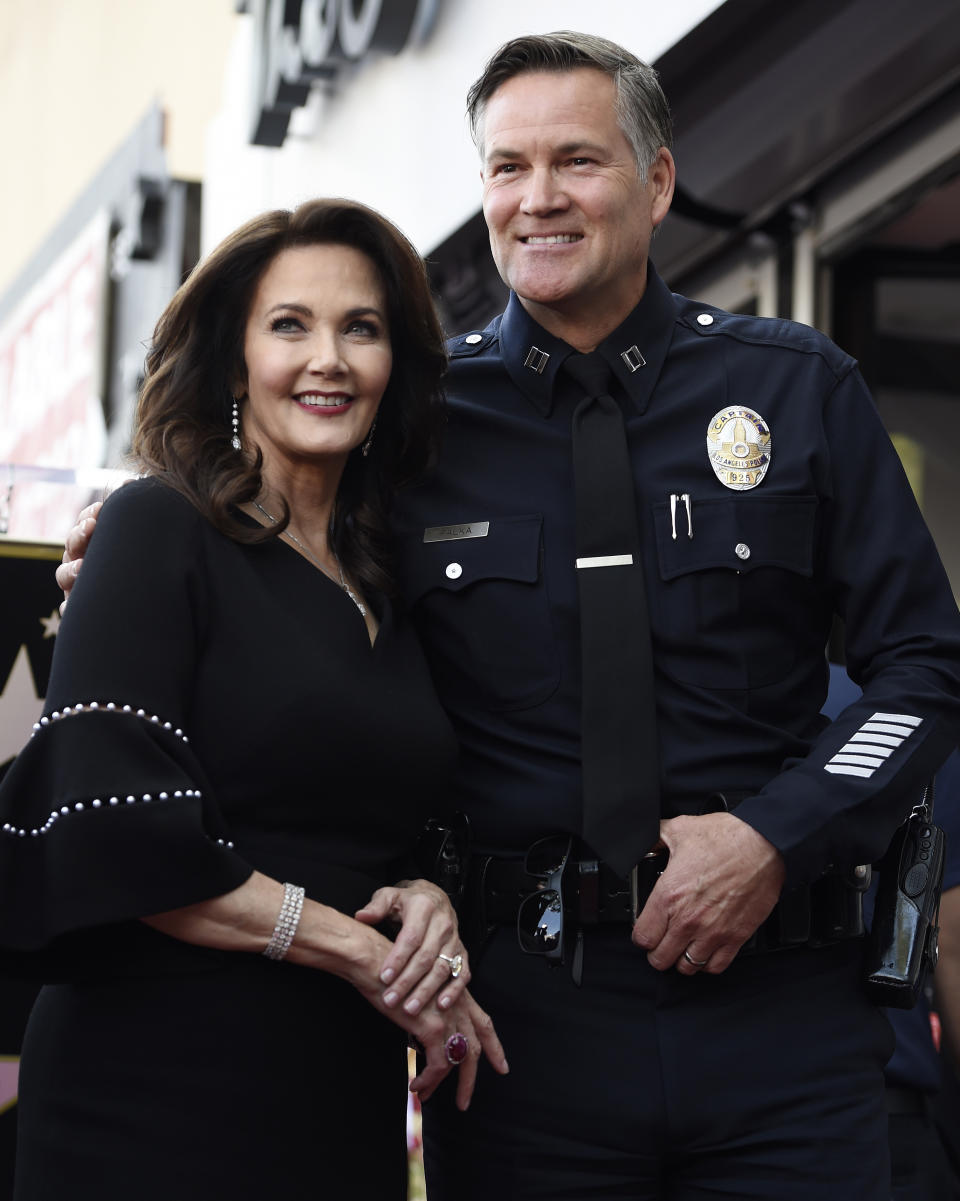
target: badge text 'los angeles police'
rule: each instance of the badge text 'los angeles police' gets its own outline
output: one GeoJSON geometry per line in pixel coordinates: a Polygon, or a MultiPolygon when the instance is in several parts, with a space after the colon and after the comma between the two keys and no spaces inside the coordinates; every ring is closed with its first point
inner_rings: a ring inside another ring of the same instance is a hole
{"type": "Polygon", "coordinates": [[[712,418],[707,431],[707,451],[713,471],[722,484],[734,490],[747,490],[755,487],[762,481],[770,466],[772,445],[770,429],[758,413],[746,407],[731,406],[720,411],[712,418]]]}

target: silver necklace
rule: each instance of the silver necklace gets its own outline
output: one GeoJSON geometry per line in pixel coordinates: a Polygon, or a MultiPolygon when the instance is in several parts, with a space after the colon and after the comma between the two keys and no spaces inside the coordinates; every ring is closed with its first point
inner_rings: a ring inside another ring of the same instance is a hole
{"type": "MultiPolygon", "coordinates": [[[[300,539],[287,526],[282,532],[282,536],[286,536],[333,582],[338,584],[353,602],[363,617],[368,616],[366,607],[346,581],[341,562],[335,551],[332,552],[338,573],[338,578],[334,577],[330,572],[300,539]]],[[[278,525],[278,519],[266,510],[258,501],[253,500],[254,507],[274,525],[278,525]]]]}

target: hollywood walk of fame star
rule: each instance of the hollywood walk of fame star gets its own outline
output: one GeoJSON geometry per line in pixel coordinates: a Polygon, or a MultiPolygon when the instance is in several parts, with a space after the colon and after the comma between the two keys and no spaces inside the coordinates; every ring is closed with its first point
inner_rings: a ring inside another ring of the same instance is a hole
{"type": "Polygon", "coordinates": [[[40,623],[44,628],[43,639],[55,637],[58,633],[61,620],[60,614],[58,610],[54,609],[48,617],[41,617],[38,619],[40,623]]]}

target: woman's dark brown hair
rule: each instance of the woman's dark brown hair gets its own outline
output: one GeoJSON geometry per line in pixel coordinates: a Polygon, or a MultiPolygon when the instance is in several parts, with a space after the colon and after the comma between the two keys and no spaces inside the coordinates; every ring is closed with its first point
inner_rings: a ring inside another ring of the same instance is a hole
{"type": "Polygon", "coordinates": [[[247,379],[243,355],[246,322],[259,281],[278,254],[292,247],[325,244],[351,246],[372,260],[385,291],[393,360],[391,375],[378,412],[376,433],[366,459],[356,450],[350,456],[338,491],[333,523],[333,544],[348,574],[362,587],[391,592],[387,514],[395,489],[419,477],[436,451],[444,413],[441,381],[447,365],[443,337],[421,259],[407,239],[380,214],[354,201],[320,198],[290,210],[274,210],[251,220],[227,237],[192,271],[157,323],[138,409],[132,450],[142,469],[184,494],[221,532],[241,542],[255,543],[279,536],[290,518],[286,503],[279,525],[254,529],[236,513],[236,506],[254,499],[261,490],[262,457],[258,451],[252,460],[232,449],[230,417],[235,382],[247,379]]]}

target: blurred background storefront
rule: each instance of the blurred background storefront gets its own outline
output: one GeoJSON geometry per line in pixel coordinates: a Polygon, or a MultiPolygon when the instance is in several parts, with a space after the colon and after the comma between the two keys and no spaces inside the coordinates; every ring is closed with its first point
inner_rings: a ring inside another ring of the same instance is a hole
{"type": "Polygon", "coordinates": [[[121,0],[6,0],[0,20],[0,84],[6,185],[0,196],[0,536],[58,540],[81,499],[110,484],[101,471],[122,467],[144,352],[156,316],[196,257],[249,215],[322,193],[359,197],[395,219],[427,257],[449,332],[483,325],[503,304],[479,209],[478,163],[462,115],[464,91],[501,40],[530,29],[585,28],[622,42],[658,65],[675,113],[680,193],[654,247],[657,266],[673,288],[708,301],[817,324],[860,359],[959,587],[960,549],[949,520],[955,451],[960,221],[960,7],[955,0],[725,0],[677,0],[673,3],[557,0],[365,0],[171,0],[163,5],[130,6],[121,0]],[[67,89],[60,82],[79,68],[84,87],[67,89]]]}
{"type": "MultiPolygon", "coordinates": [[[[133,5],[124,0],[4,0],[0,10],[0,101],[4,174],[0,205],[0,695],[5,721],[0,773],[28,734],[43,695],[56,622],[50,560],[77,510],[121,477],[145,350],[156,317],[199,255],[253,213],[327,193],[361,198],[396,220],[425,256],[449,333],[483,327],[504,303],[479,209],[478,161],[462,115],[465,91],[497,44],[519,33],[571,27],[611,37],[657,65],[674,110],[680,191],[653,249],[657,267],[674,289],[724,307],[816,324],[859,359],[960,593],[960,531],[953,517],[960,461],[960,9],[957,0],[672,0],[550,0],[188,0],[133,5]]],[[[16,1016],[0,1032],[0,1138],[15,1109],[16,1016]]]]}

